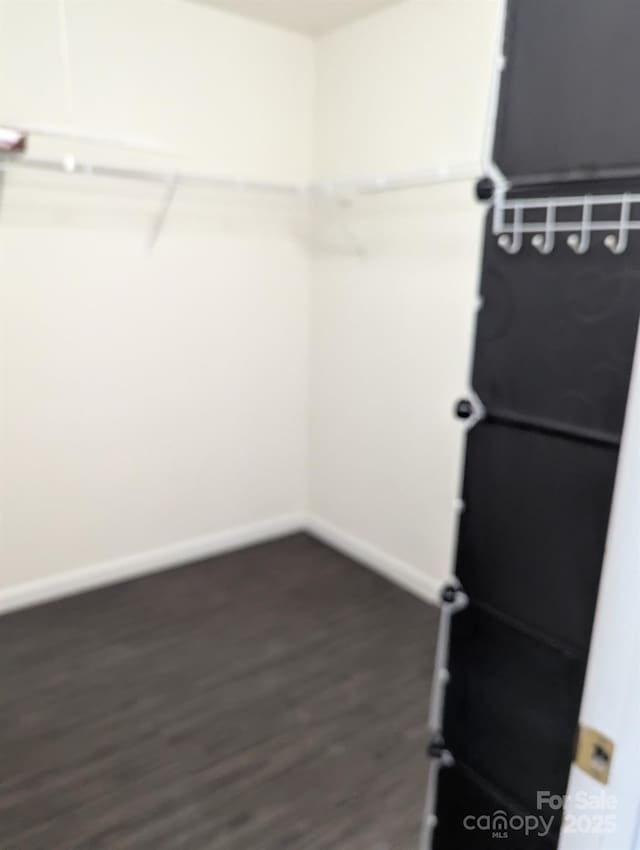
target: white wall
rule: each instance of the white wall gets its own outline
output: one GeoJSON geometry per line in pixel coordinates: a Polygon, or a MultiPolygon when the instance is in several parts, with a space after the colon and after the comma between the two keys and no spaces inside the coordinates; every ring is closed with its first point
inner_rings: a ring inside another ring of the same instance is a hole
{"type": "MultiPolygon", "coordinates": [[[[0,222],[0,588],[63,576],[72,570],[116,564],[110,575],[126,575],[133,565],[152,564],[246,538],[244,529],[296,528],[309,510],[314,529],[420,592],[430,593],[449,568],[460,460],[460,430],[450,415],[454,399],[465,392],[477,273],[481,213],[465,184],[342,204],[316,204],[310,223],[303,203],[267,201],[181,189],[153,255],[146,254],[146,243],[163,188],[14,171],[6,178],[0,222]]],[[[57,0],[0,0],[0,122],[54,124],[158,139],[173,150],[172,156],[130,155],[93,145],[71,151],[101,160],[123,159],[280,180],[410,171],[435,164],[479,159],[497,15],[497,0],[408,0],[316,41],[182,0],[66,0],[71,86],[65,77],[57,0]]],[[[33,153],[70,150],[67,143],[36,143],[33,153]]]]}
{"type": "Polygon", "coordinates": [[[640,702],[640,623],[636,604],[640,593],[640,527],[638,523],[638,506],[640,498],[640,349],[636,347],[616,478],[585,684],[580,712],[580,730],[595,730],[615,744],[606,785],[585,772],[576,760],[571,767],[559,848],[567,850],[640,850],[640,787],[638,781],[638,764],[640,757],[640,728],[638,724],[638,706],[640,702]]]}
{"type": "MultiPolygon", "coordinates": [[[[297,516],[305,508],[309,257],[301,234],[305,224],[299,206],[180,190],[154,254],[148,257],[145,244],[163,189],[123,182],[12,171],[6,182],[0,219],[0,500],[2,519],[0,586],[13,586],[197,539],[275,519],[297,516]]],[[[71,102],[64,90],[56,0],[0,0],[0,121],[65,124],[92,130],[158,138],[176,149],[169,164],[278,179],[310,179],[312,145],[313,44],[307,39],[180,0],[67,0],[72,85],[71,102]]],[[[80,153],[111,161],[117,153],[94,147],[80,153]]],[[[39,145],[32,151],[65,150],[67,145],[39,145]]]]}
{"type": "Polygon", "coordinates": [[[65,2],[72,83],[69,100],[66,87],[57,0],[0,0],[0,108],[3,122],[64,123],[88,129],[158,139],[177,154],[179,165],[208,168],[212,171],[285,180],[308,179],[311,170],[313,121],[312,107],[314,59],[313,44],[308,38],[244,19],[189,0],[71,0],[65,2]]]}
{"type": "MultiPolygon", "coordinates": [[[[342,209],[325,205],[319,214],[312,303],[311,511],[325,535],[395,571],[410,587],[428,593],[450,570],[462,445],[461,429],[452,416],[453,401],[466,392],[475,299],[478,281],[481,208],[473,202],[470,182],[359,201],[342,209]]],[[[478,174],[496,36],[498,4],[492,0],[408,0],[321,39],[318,50],[316,168],[320,176],[409,172],[445,163],[478,162],[478,174]]]]}

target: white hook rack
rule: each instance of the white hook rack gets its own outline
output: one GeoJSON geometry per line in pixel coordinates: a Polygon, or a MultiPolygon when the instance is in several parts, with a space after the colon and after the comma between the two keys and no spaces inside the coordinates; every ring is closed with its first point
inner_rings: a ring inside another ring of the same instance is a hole
{"type": "Polygon", "coordinates": [[[626,193],[618,195],[591,195],[526,199],[506,199],[506,191],[501,187],[496,193],[493,214],[493,232],[501,248],[511,255],[517,254],[522,248],[525,235],[532,234],[531,243],[543,256],[553,252],[556,242],[556,234],[567,233],[567,244],[578,254],[584,254],[591,248],[592,234],[599,232],[607,233],[603,244],[615,255],[623,254],[627,250],[630,231],[640,230],[640,219],[633,219],[631,215],[633,204],[640,204],[640,194],[626,193]],[[607,207],[619,209],[618,220],[605,220],[597,217],[597,211],[607,207]],[[573,210],[579,214],[573,220],[558,215],[558,210],[573,210]],[[539,214],[534,221],[531,215],[545,210],[544,222],[539,220],[539,214]]]}

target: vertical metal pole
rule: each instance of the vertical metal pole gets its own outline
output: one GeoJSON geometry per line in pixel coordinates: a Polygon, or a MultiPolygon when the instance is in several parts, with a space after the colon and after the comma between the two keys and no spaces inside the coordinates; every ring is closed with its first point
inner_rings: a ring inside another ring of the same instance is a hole
{"type": "Polygon", "coordinates": [[[449,680],[448,660],[452,617],[468,605],[469,599],[458,585],[449,585],[442,591],[442,605],[440,617],[430,705],[428,728],[429,744],[428,750],[430,759],[420,850],[430,850],[434,830],[437,823],[436,815],[438,776],[441,767],[453,764],[452,755],[446,750],[442,734],[443,718],[447,684],[449,680]]]}
{"type": "MultiPolygon", "coordinates": [[[[448,668],[451,622],[453,615],[467,606],[469,599],[459,586],[453,585],[443,590],[443,603],[440,620],[429,716],[430,759],[423,825],[420,846],[421,850],[431,850],[434,830],[437,824],[437,789],[440,769],[454,763],[451,754],[446,750],[442,735],[443,715],[449,672],[448,668]]],[[[493,180],[496,188],[493,216],[493,229],[496,234],[504,227],[504,211],[503,204],[508,182],[494,161],[493,156],[502,72],[505,64],[504,43],[507,16],[508,0],[501,0],[495,47],[494,62],[482,154],[484,173],[493,180]]],[[[484,414],[484,409],[480,401],[474,398],[476,413],[468,424],[471,428],[484,414]]]]}
{"type": "Polygon", "coordinates": [[[502,73],[504,69],[506,60],[504,52],[504,45],[508,6],[508,0],[501,0],[494,56],[494,64],[485,129],[482,156],[482,162],[484,173],[493,180],[496,186],[505,186],[507,182],[504,176],[493,159],[493,153],[499,104],[501,81],[502,73]]]}

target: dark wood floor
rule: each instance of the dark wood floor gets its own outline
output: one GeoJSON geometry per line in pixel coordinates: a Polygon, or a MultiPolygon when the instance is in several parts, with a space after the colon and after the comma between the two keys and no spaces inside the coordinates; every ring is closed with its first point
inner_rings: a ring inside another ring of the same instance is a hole
{"type": "Polygon", "coordinates": [[[5,850],[178,850],[416,850],[426,774],[424,753],[428,692],[438,612],[304,534],[275,542],[0,618],[0,849],[5,850]]]}

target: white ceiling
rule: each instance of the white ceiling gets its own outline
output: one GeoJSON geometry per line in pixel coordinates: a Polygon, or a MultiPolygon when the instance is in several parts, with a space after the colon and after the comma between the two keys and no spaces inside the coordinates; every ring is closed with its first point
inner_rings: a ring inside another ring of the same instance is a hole
{"type": "Polygon", "coordinates": [[[197,0],[200,2],[241,15],[269,22],[275,25],[312,35],[320,35],[400,0],[197,0]]]}

